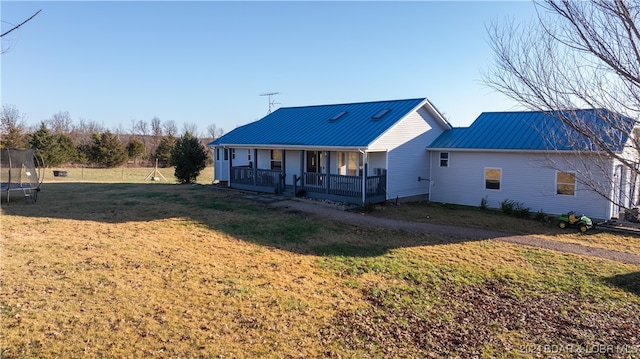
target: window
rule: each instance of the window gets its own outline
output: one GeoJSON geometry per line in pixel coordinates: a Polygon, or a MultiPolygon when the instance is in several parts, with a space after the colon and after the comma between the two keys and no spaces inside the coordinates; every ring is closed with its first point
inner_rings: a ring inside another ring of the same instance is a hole
{"type": "Polygon", "coordinates": [[[338,120],[344,116],[348,113],[347,111],[343,111],[335,115],[329,119],[329,122],[334,122],[338,120]]]}
{"type": "Polygon", "coordinates": [[[448,167],[449,159],[449,153],[447,152],[441,152],[440,155],[440,167],[448,167]]]}
{"type": "Polygon", "coordinates": [[[282,151],[280,150],[271,150],[271,169],[274,170],[282,170],[282,151]]]}
{"type": "Polygon", "coordinates": [[[220,150],[218,147],[216,150],[216,160],[218,160],[219,162],[220,158],[220,150]]]}
{"type": "Polygon", "coordinates": [[[500,190],[501,176],[501,169],[499,168],[485,168],[485,189],[500,190]]]}
{"type": "Polygon", "coordinates": [[[225,148],[224,151],[224,160],[227,161],[228,161],[229,157],[228,149],[225,148]]]}
{"type": "Polygon", "coordinates": [[[373,115],[371,119],[374,120],[378,120],[385,116],[385,115],[391,111],[391,109],[384,109],[373,115]]]}
{"type": "Polygon", "coordinates": [[[232,160],[235,160],[236,159],[235,154],[235,148],[231,150],[231,156],[232,160]]]}
{"type": "Polygon", "coordinates": [[[363,172],[363,157],[362,153],[356,152],[339,152],[338,159],[339,175],[357,176],[361,176],[363,172]]]}
{"type": "Polygon", "coordinates": [[[251,161],[251,149],[247,149],[248,162],[249,161],[251,161]]]}
{"type": "Polygon", "coordinates": [[[558,171],[556,178],[556,193],[560,195],[575,195],[576,183],[575,173],[569,172],[562,172],[558,171]]]}

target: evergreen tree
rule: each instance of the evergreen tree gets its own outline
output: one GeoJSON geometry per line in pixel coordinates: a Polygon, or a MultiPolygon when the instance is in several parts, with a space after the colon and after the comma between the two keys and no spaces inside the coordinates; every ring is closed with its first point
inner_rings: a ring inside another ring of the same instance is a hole
{"type": "Polygon", "coordinates": [[[172,160],[171,160],[173,148],[175,147],[176,139],[174,136],[170,135],[169,136],[162,138],[159,143],[155,153],[155,158],[159,159],[158,160],[159,167],[168,167],[172,165],[172,160]]]}
{"type": "Polygon", "coordinates": [[[116,167],[125,163],[128,159],[125,147],[116,136],[107,131],[100,134],[94,133],[92,137],[93,142],[89,149],[89,161],[97,165],[109,168],[116,167]]]}
{"type": "MultiPolygon", "coordinates": [[[[54,140],[55,146],[52,153],[51,158],[51,166],[61,165],[72,161],[77,158],[77,152],[71,137],[65,134],[54,134],[54,140]]],[[[49,164],[46,161],[45,164],[49,164]]]]}
{"type": "Polygon", "coordinates": [[[172,163],[175,167],[174,174],[180,183],[190,183],[195,182],[201,170],[205,168],[205,164],[207,157],[207,153],[204,147],[197,138],[196,139],[188,130],[182,137],[177,140],[175,146],[172,151],[172,163]]]}
{"type": "Polygon", "coordinates": [[[129,141],[127,148],[128,157],[133,159],[135,160],[145,154],[145,147],[143,143],[143,142],[136,138],[134,138],[129,141]]]}
{"type": "Polygon", "coordinates": [[[48,158],[45,158],[47,154],[50,150],[52,146],[53,141],[53,137],[45,123],[46,122],[41,122],[40,126],[30,137],[28,142],[30,147],[35,150],[35,154],[42,157],[47,165],[50,163],[48,158]]]}
{"type": "Polygon", "coordinates": [[[29,136],[29,146],[35,150],[35,154],[41,157],[47,167],[57,166],[68,162],[76,157],[76,150],[70,137],[66,135],[62,134],[55,135],[51,134],[45,122],[41,122],[41,127],[29,136]]]}

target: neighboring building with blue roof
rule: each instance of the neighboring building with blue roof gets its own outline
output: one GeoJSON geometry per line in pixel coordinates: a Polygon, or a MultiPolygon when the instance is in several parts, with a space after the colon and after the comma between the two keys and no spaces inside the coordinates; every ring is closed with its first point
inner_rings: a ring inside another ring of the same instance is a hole
{"type": "Polygon", "coordinates": [[[230,187],[269,192],[304,192],[307,196],[333,199],[355,203],[370,203],[392,199],[428,195],[428,185],[429,171],[428,155],[425,148],[444,131],[451,129],[450,125],[432,104],[425,98],[281,108],[259,120],[235,129],[207,145],[214,150],[214,180],[229,182],[230,187]]]}
{"type": "Polygon", "coordinates": [[[635,121],[605,110],[593,110],[555,112],[483,112],[468,128],[455,128],[444,132],[427,147],[430,157],[430,201],[478,206],[483,198],[487,200],[489,207],[499,208],[502,201],[509,200],[519,202],[534,212],[539,211],[556,214],[577,210],[595,218],[606,219],[617,217],[622,206],[637,203],[638,195],[635,175],[618,161],[612,159],[607,150],[637,163],[638,154],[627,135],[634,133],[635,121]],[[558,116],[570,117],[575,126],[570,126],[558,120],[558,116]],[[617,204],[613,204],[607,198],[613,199],[617,204]],[[584,130],[590,134],[587,139],[584,130]]]}

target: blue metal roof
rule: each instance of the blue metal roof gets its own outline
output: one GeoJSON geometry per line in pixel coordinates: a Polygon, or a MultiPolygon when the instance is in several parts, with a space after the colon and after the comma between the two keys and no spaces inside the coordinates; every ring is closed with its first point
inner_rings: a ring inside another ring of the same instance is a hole
{"type": "Polygon", "coordinates": [[[603,141],[603,145],[614,151],[621,151],[633,126],[635,121],[606,110],[591,109],[583,110],[556,112],[529,111],[525,112],[483,112],[468,128],[455,128],[441,134],[428,148],[433,149],[480,149],[503,150],[543,150],[596,151],[602,148],[564,123],[557,119],[560,115],[573,119],[582,126],[587,126],[603,141]]]}
{"type": "Polygon", "coordinates": [[[393,125],[424,102],[425,98],[412,99],[314,106],[281,108],[255,122],[237,128],[208,144],[209,146],[226,145],[259,145],[309,146],[346,147],[366,147],[393,125]],[[387,109],[390,110],[378,119],[371,118],[387,109]]]}

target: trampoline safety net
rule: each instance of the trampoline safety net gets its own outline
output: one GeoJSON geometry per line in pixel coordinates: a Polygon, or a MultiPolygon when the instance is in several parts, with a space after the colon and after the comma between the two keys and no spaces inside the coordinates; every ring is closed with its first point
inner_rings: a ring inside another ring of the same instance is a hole
{"type": "Polygon", "coordinates": [[[40,185],[39,177],[35,163],[35,151],[32,149],[0,149],[0,184],[2,193],[6,192],[8,204],[10,193],[14,191],[22,193],[27,201],[31,203],[35,203],[40,185]]]}

